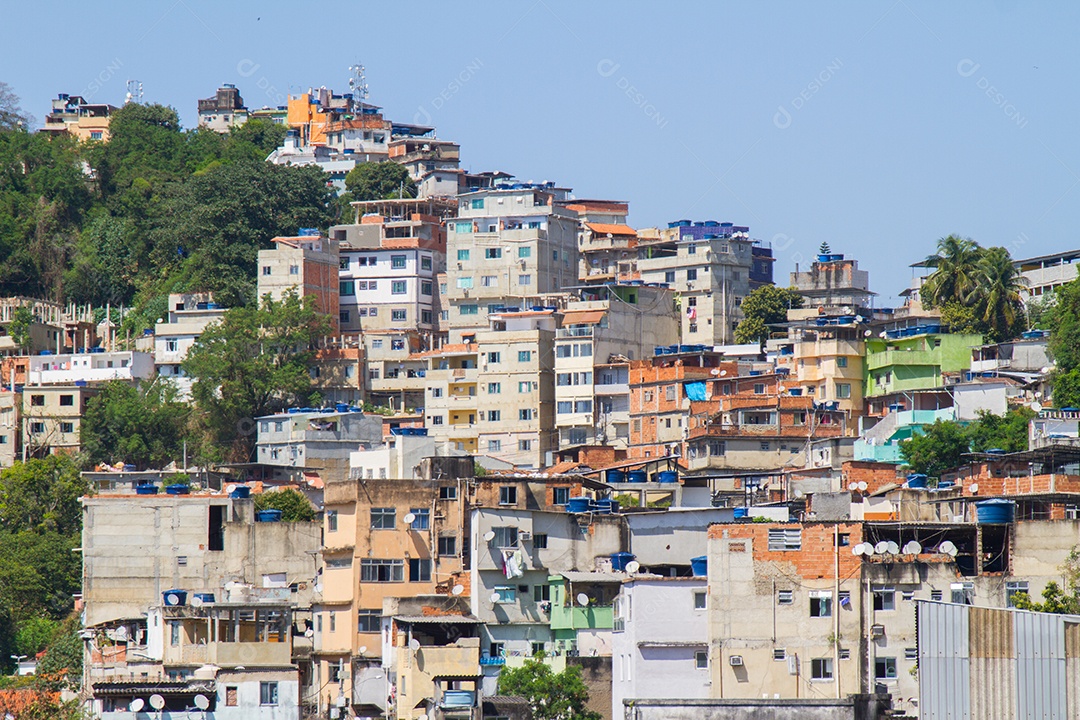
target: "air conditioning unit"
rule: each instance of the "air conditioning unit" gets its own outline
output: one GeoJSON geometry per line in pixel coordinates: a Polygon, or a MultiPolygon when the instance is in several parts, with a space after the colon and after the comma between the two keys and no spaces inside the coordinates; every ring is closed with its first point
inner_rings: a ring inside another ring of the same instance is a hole
{"type": "Polygon", "coordinates": [[[870,633],[871,637],[885,637],[885,629],[884,625],[880,624],[873,624],[870,629],[870,633]]]}
{"type": "Polygon", "coordinates": [[[729,662],[730,666],[735,667],[742,667],[744,663],[741,655],[733,655],[729,657],[729,662]]]}
{"type": "Polygon", "coordinates": [[[519,532],[519,539],[522,541],[531,541],[532,537],[532,532],[519,532]]]}

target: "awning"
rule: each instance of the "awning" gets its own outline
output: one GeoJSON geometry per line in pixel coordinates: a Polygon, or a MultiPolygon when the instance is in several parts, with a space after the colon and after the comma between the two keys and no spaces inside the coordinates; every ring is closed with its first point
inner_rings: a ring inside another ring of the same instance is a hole
{"type": "Polygon", "coordinates": [[[481,620],[477,618],[461,615],[415,615],[413,616],[394,616],[394,620],[401,623],[420,624],[482,624],[481,620]]]}
{"type": "Polygon", "coordinates": [[[571,582],[590,583],[622,583],[628,576],[610,573],[591,572],[567,571],[558,574],[571,582]]]}
{"type": "Polygon", "coordinates": [[[563,326],[574,325],[593,325],[598,324],[603,320],[606,311],[602,310],[580,310],[576,311],[570,311],[563,313],[563,326]]]}
{"type": "Polygon", "coordinates": [[[191,683],[181,681],[177,682],[119,682],[115,683],[107,682],[99,682],[92,685],[94,695],[98,697],[103,696],[122,696],[158,694],[165,696],[188,695],[193,695],[201,693],[214,693],[216,685],[214,681],[206,681],[191,683]]]}

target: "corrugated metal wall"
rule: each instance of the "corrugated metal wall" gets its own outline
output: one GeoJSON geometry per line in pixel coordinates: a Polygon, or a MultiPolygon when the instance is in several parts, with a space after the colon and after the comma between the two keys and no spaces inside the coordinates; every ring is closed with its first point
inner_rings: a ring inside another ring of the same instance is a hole
{"type": "Polygon", "coordinates": [[[998,719],[1047,720],[1078,717],[1078,689],[1080,681],[1080,618],[1076,617],[918,601],[917,612],[920,693],[920,717],[924,720],[994,720],[998,719]]]}

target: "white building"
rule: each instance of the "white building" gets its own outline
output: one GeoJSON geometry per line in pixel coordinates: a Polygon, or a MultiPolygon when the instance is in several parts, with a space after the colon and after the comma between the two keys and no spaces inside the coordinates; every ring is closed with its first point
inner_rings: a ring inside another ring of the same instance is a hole
{"type": "Polygon", "coordinates": [[[27,385],[46,385],[107,382],[113,380],[122,380],[133,382],[154,377],[154,357],[149,353],[134,351],[99,351],[95,349],[86,353],[36,355],[29,358],[27,385]]]}
{"type": "Polygon", "coordinates": [[[612,645],[612,706],[616,717],[621,715],[624,700],[673,698],[700,699],[712,697],[708,647],[708,583],[705,577],[662,577],[654,575],[637,575],[624,581],[615,603],[615,615],[612,645]]]}
{"type": "Polygon", "coordinates": [[[154,335],[154,358],[159,376],[170,379],[177,387],[181,398],[190,397],[192,379],[185,376],[182,365],[192,347],[208,326],[220,321],[227,310],[213,301],[213,296],[209,293],[192,294],[170,294],[169,299],[169,309],[167,317],[156,324],[154,335]]]}

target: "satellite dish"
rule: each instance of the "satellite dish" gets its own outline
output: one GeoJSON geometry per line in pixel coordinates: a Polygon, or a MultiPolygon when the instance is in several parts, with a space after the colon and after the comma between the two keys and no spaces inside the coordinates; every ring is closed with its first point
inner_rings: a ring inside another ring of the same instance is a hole
{"type": "Polygon", "coordinates": [[[165,594],[165,604],[168,606],[176,606],[180,604],[180,596],[176,593],[170,593],[165,594]]]}
{"type": "Polygon", "coordinates": [[[858,483],[854,481],[853,481],[848,484],[848,490],[853,492],[858,490],[858,483]]]}
{"type": "Polygon", "coordinates": [[[134,698],[131,702],[129,706],[129,710],[134,713],[138,713],[145,707],[145,703],[143,699],[139,698],[134,698]]]}
{"type": "Polygon", "coordinates": [[[864,553],[863,546],[861,543],[855,545],[852,550],[853,555],[858,556],[862,556],[864,553]]]}
{"type": "Polygon", "coordinates": [[[906,543],[903,548],[903,554],[908,555],[916,555],[921,553],[922,549],[921,544],[913,540],[906,543]]]}
{"type": "Polygon", "coordinates": [[[576,597],[578,604],[582,606],[589,606],[589,598],[587,594],[583,593],[579,593],[576,597]]]}
{"type": "Polygon", "coordinates": [[[204,711],[208,710],[210,704],[208,699],[205,695],[199,694],[194,697],[194,702],[196,706],[199,710],[204,711]]]}
{"type": "Polygon", "coordinates": [[[451,594],[455,596],[460,596],[464,591],[464,586],[460,584],[455,584],[451,590],[451,594]]]}
{"type": "Polygon", "coordinates": [[[719,368],[713,368],[710,372],[711,375],[716,376],[720,375],[721,372],[719,368]]]}
{"type": "Polygon", "coordinates": [[[488,542],[492,541],[495,537],[495,531],[489,530],[483,535],[483,539],[488,542]]]}
{"type": "Polygon", "coordinates": [[[887,333],[884,331],[883,331],[879,333],[879,337],[881,338],[885,338],[887,337],[887,333]]]}
{"type": "Polygon", "coordinates": [[[973,483],[970,487],[969,490],[971,494],[977,494],[979,490],[979,486],[977,483],[973,483]]]}
{"type": "Polygon", "coordinates": [[[416,651],[420,649],[421,645],[419,641],[415,637],[409,641],[409,646],[411,650],[416,651]]]}
{"type": "Polygon", "coordinates": [[[955,557],[958,552],[958,550],[954,543],[946,540],[939,545],[938,550],[940,553],[948,555],[955,557]]]}
{"type": "Polygon", "coordinates": [[[893,541],[888,541],[888,553],[891,554],[896,555],[900,554],[900,548],[898,544],[893,541]]]}
{"type": "Polygon", "coordinates": [[[310,638],[314,636],[314,632],[311,628],[307,628],[304,632],[304,636],[308,638],[310,638]]]}
{"type": "Polygon", "coordinates": [[[857,485],[859,491],[864,492],[868,489],[868,485],[866,481],[859,481],[857,485]]]}
{"type": "Polygon", "coordinates": [[[727,371],[725,370],[721,370],[719,374],[722,377],[727,375],[727,371]]]}
{"type": "Polygon", "coordinates": [[[366,654],[367,650],[367,646],[361,646],[359,649],[359,654],[362,655],[366,654]]]}
{"type": "Polygon", "coordinates": [[[867,556],[873,556],[875,553],[875,548],[873,544],[869,543],[863,543],[863,553],[867,556]]]}
{"type": "Polygon", "coordinates": [[[886,541],[879,541],[874,547],[876,554],[886,554],[889,549],[889,543],[886,541]]]}
{"type": "Polygon", "coordinates": [[[1041,412],[1043,408],[1041,403],[1036,401],[1032,403],[1030,407],[1033,411],[1037,413],[1041,412]]]}
{"type": "Polygon", "coordinates": [[[166,703],[162,695],[155,693],[149,698],[149,702],[152,708],[159,711],[163,709],[166,703]]]}
{"type": "Polygon", "coordinates": [[[869,337],[872,335],[872,331],[868,329],[864,331],[864,337],[869,337]]]}
{"type": "Polygon", "coordinates": [[[492,594],[490,597],[490,601],[493,603],[498,603],[500,599],[500,595],[497,592],[492,594]]]}
{"type": "Polygon", "coordinates": [[[411,525],[416,519],[416,515],[410,512],[405,515],[403,519],[406,525],[411,525]]]}
{"type": "Polygon", "coordinates": [[[625,569],[627,573],[632,574],[638,572],[640,568],[640,564],[637,560],[632,560],[627,563],[625,569]]]}
{"type": "Polygon", "coordinates": [[[197,608],[202,606],[205,602],[198,596],[193,596],[190,603],[193,607],[197,608]]]}
{"type": "Polygon", "coordinates": [[[856,323],[860,323],[864,322],[865,318],[861,315],[857,315],[855,318],[856,323]]]}
{"type": "Polygon", "coordinates": [[[240,584],[234,581],[230,581],[224,584],[224,588],[227,592],[231,592],[240,584]]]}

